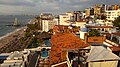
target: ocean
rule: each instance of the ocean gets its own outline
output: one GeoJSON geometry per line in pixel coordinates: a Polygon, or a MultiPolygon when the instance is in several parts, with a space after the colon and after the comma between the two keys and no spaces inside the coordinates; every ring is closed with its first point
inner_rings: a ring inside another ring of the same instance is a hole
{"type": "Polygon", "coordinates": [[[11,32],[12,32],[17,29],[26,25],[31,19],[35,17],[36,16],[32,16],[26,15],[27,16],[21,15],[13,15],[15,16],[11,15],[0,15],[0,37],[5,35],[11,32]],[[16,19],[14,18],[17,18],[19,22],[22,26],[18,27],[9,26],[5,26],[8,25],[13,24],[14,20],[16,19]]]}

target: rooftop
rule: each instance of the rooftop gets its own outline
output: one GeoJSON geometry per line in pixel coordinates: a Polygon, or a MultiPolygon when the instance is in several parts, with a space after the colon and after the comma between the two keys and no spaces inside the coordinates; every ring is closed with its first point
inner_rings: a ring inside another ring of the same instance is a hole
{"type": "Polygon", "coordinates": [[[68,50],[73,49],[78,49],[83,48],[89,46],[89,45],[84,43],[80,38],[76,36],[72,33],[58,33],[54,35],[53,35],[51,39],[51,44],[52,42],[51,49],[51,55],[50,53],[51,60],[50,61],[51,65],[54,64],[59,63],[66,60],[66,58],[65,54],[64,49],[70,49],[68,50]]]}
{"type": "Polygon", "coordinates": [[[112,33],[115,35],[120,36],[120,32],[115,32],[117,33],[112,33]]]}
{"type": "Polygon", "coordinates": [[[118,46],[112,46],[109,48],[113,51],[120,51],[120,47],[118,46]]]}
{"type": "Polygon", "coordinates": [[[113,28],[113,26],[86,26],[89,28],[113,28]]]}

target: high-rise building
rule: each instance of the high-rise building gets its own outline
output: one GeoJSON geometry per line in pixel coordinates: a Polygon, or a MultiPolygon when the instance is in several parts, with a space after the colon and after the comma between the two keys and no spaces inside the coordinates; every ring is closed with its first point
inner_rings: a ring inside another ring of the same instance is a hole
{"type": "Polygon", "coordinates": [[[51,29],[53,29],[54,25],[56,25],[58,22],[54,20],[54,16],[50,13],[41,13],[40,18],[40,26],[42,31],[46,31],[47,32],[51,29]]]}
{"type": "Polygon", "coordinates": [[[94,9],[92,8],[88,8],[85,10],[86,16],[87,17],[93,15],[94,15],[94,9]]]}
{"type": "Polygon", "coordinates": [[[86,17],[89,16],[90,16],[90,9],[88,7],[86,10],[85,8],[86,17]]]}
{"type": "Polygon", "coordinates": [[[81,17],[82,19],[82,15],[81,11],[74,11],[74,15],[73,18],[74,16],[74,21],[80,21],[81,17]]]}
{"type": "Polygon", "coordinates": [[[101,5],[100,4],[96,4],[94,7],[94,15],[100,15],[101,13],[101,5]]]}
{"type": "Polygon", "coordinates": [[[39,19],[40,26],[40,30],[43,30],[43,27],[42,20],[49,20],[47,19],[51,20],[50,19],[52,20],[53,19],[53,15],[50,13],[41,13],[40,16],[40,21],[39,19]]]}
{"type": "Polygon", "coordinates": [[[66,16],[67,14],[70,19],[71,20],[75,19],[73,18],[74,12],[66,12],[66,16]]]}
{"type": "Polygon", "coordinates": [[[115,4],[116,5],[107,5],[106,9],[107,7],[107,10],[118,10],[119,8],[119,6],[115,4]]]}
{"type": "Polygon", "coordinates": [[[66,22],[69,20],[70,20],[70,16],[66,14],[62,14],[60,15],[59,16],[59,24],[62,25],[68,25],[71,24],[66,22]]]}
{"type": "Polygon", "coordinates": [[[48,32],[50,29],[54,29],[53,28],[57,23],[52,20],[47,19],[49,20],[45,19],[43,20],[42,21],[42,31],[48,32]]]}
{"type": "Polygon", "coordinates": [[[101,4],[101,13],[104,14],[106,10],[106,5],[105,4],[101,4]]]}
{"type": "Polygon", "coordinates": [[[114,10],[118,10],[119,6],[118,5],[114,5],[114,10]]]}

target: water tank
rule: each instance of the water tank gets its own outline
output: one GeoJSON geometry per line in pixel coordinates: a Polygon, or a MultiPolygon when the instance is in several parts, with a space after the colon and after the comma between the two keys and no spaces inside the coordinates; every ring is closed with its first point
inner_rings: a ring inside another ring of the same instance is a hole
{"type": "Polygon", "coordinates": [[[80,31],[84,32],[88,32],[88,28],[81,28],[80,31]]]}

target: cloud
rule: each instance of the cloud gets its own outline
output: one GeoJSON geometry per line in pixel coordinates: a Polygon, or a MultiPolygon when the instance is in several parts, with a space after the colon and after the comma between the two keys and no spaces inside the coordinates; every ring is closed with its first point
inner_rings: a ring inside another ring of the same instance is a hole
{"type": "Polygon", "coordinates": [[[116,4],[120,5],[120,1],[116,0],[110,0],[112,1],[104,0],[0,0],[0,14],[39,14],[41,12],[51,12],[55,14],[58,14],[63,13],[67,11],[83,10],[88,7],[94,6],[96,4],[104,4],[102,3],[107,4],[116,4]]]}
{"type": "Polygon", "coordinates": [[[12,5],[17,6],[35,6],[35,3],[33,1],[29,0],[0,0],[0,5],[3,5],[14,6],[12,5]]]}

